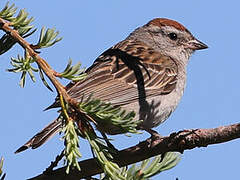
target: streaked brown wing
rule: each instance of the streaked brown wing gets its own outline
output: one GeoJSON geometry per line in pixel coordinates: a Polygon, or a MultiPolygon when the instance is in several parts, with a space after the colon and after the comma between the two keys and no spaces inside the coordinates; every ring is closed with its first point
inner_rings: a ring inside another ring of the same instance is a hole
{"type": "Polygon", "coordinates": [[[110,102],[114,105],[123,105],[146,98],[146,96],[154,96],[162,94],[168,94],[175,88],[177,80],[177,66],[173,59],[162,55],[140,42],[132,41],[128,40],[128,42],[124,41],[119,43],[103,53],[87,71],[88,75],[86,79],[77,83],[69,88],[68,91],[71,97],[80,101],[83,100],[91,95],[95,98],[98,98],[106,102],[110,102]]]}

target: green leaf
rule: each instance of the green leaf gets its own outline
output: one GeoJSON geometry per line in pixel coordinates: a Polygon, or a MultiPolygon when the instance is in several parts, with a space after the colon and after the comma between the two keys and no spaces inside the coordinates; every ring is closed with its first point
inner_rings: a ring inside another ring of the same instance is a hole
{"type": "Polygon", "coordinates": [[[45,86],[46,87],[51,91],[53,92],[52,88],[50,87],[44,77],[44,75],[41,68],[39,66],[39,74],[42,81],[45,86]]]}
{"type": "Polygon", "coordinates": [[[121,172],[121,168],[115,163],[111,162],[111,160],[113,160],[108,158],[112,156],[111,155],[109,150],[109,146],[108,148],[104,142],[98,143],[102,140],[101,139],[97,137],[95,133],[87,131],[84,132],[86,138],[90,144],[95,156],[97,157],[98,161],[102,167],[105,173],[108,176],[113,180],[125,180],[125,174],[122,174],[121,172]]]}
{"type": "Polygon", "coordinates": [[[113,106],[109,103],[107,103],[103,102],[98,99],[94,99],[90,98],[91,99],[85,100],[79,104],[79,107],[95,120],[98,123],[102,126],[110,127],[113,126],[123,133],[128,133],[126,132],[135,133],[139,133],[136,128],[142,121],[134,118],[136,113],[132,112],[134,111],[128,112],[125,110],[118,106],[118,107],[113,106]]]}
{"type": "Polygon", "coordinates": [[[17,44],[16,43],[16,40],[11,37],[10,35],[6,34],[5,34],[1,37],[0,42],[0,55],[3,54],[13,47],[13,45],[17,44]]]}
{"type": "MultiPolygon", "coordinates": [[[[33,34],[36,30],[32,30],[33,26],[29,24],[32,23],[34,19],[33,17],[29,18],[28,19],[28,14],[24,9],[20,10],[16,18],[14,16],[16,12],[17,8],[13,7],[16,5],[12,4],[10,7],[8,2],[5,7],[0,11],[0,17],[3,18],[3,19],[11,22],[11,26],[13,26],[15,30],[17,30],[18,31],[20,36],[24,37],[24,38],[29,36],[33,34]]],[[[0,42],[0,55],[6,52],[10,49],[16,44],[16,40],[12,38],[9,34],[5,34],[1,37],[0,42]]]]}
{"type": "Polygon", "coordinates": [[[38,43],[39,45],[43,40],[45,31],[45,27],[42,27],[40,34],[39,40],[38,43]]]}
{"type": "Polygon", "coordinates": [[[1,177],[3,170],[2,172],[3,162],[4,161],[3,157],[1,157],[0,164],[0,175],[1,177]]]}
{"type": "Polygon", "coordinates": [[[85,79],[87,75],[85,75],[87,74],[83,72],[86,70],[79,68],[81,67],[81,63],[79,61],[76,65],[72,66],[72,59],[69,59],[68,63],[66,67],[62,73],[60,73],[60,77],[68,79],[74,81],[79,81],[85,79]]]}
{"type": "Polygon", "coordinates": [[[16,13],[17,9],[16,7],[15,9],[15,4],[13,4],[10,6],[9,7],[9,3],[8,1],[4,8],[0,11],[0,17],[6,20],[11,21],[15,18],[12,16],[16,13]]]}
{"type": "Polygon", "coordinates": [[[23,71],[21,77],[19,84],[21,88],[22,86],[22,89],[25,85],[26,73],[26,72],[27,71],[23,71]]]}
{"type": "Polygon", "coordinates": [[[58,31],[55,31],[55,28],[50,29],[49,27],[46,31],[46,28],[44,27],[42,27],[40,34],[39,40],[37,45],[36,46],[40,48],[44,48],[49,47],[53,45],[61,40],[63,39],[61,38],[57,38],[57,37],[59,33],[58,31]]]}
{"type": "Polygon", "coordinates": [[[74,123],[73,121],[68,121],[67,125],[66,125],[63,130],[64,134],[63,140],[64,138],[65,146],[64,154],[67,164],[66,174],[67,173],[69,173],[70,167],[76,167],[79,171],[80,169],[80,167],[78,163],[78,158],[82,157],[81,156],[81,154],[79,150],[79,145],[78,141],[79,141],[77,134],[75,130],[74,123]]]}
{"type": "Polygon", "coordinates": [[[16,73],[18,72],[22,72],[21,78],[19,83],[21,87],[24,87],[26,80],[26,74],[28,74],[33,82],[37,81],[36,80],[35,75],[34,77],[33,71],[36,72],[39,70],[35,68],[31,65],[31,64],[35,62],[35,59],[32,58],[27,56],[26,52],[25,55],[25,57],[20,57],[22,56],[18,55],[17,58],[11,58],[11,62],[10,62],[13,67],[14,68],[7,69],[7,71],[16,73]]]}

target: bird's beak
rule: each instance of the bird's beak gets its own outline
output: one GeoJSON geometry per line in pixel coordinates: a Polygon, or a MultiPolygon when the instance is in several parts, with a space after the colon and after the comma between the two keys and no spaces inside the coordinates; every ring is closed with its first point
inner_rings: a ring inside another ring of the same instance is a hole
{"type": "Polygon", "coordinates": [[[185,44],[187,48],[194,50],[199,50],[208,48],[208,46],[200,41],[196,39],[194,39],[189,41],[188,40],[187,44],[185,44]]]}

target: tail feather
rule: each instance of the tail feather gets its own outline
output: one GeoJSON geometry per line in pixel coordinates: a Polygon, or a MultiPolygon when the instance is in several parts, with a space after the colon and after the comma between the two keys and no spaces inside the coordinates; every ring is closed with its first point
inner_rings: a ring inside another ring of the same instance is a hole
{"type": "Polygon", "coordinates": [[[34,136],[31,139],[18,149],[17,149],[15,153],[18,153],[23,151],[29,148],[35,149],[36,148],[37,148],[43,144],[49,139],[61,130],[62,126],[62,119],[59,119],[59,118],[55,120],[48,125],[42,130],[34,136]]]}

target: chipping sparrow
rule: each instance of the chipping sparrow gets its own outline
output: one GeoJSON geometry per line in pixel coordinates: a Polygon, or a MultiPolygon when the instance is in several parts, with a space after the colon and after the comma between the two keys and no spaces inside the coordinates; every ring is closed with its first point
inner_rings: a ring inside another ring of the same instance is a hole
{"type": "MultiPolygon", "coordinates": [[[[207,48],[207,46],[198,40],[182,25],[175,21],[163,18],[157,18],[152,20],[145,25],[135,30],[124,40],[118,43],[106,51],[97,58],[91,67],[85,71],[88,75],[86,79],[75,83],[71,83],[66,87],[67,91],[71,97],[79,101],[93,94],[93,98],[97,98],[128,110],[134,110],[136,113],[136,118],[143,120],[139,128],[151,132],[151,128],[157,126],[166,120],[175,109],[179,102],[182,96],[186,82],[186,66],[191,55],[194,51],[207,48]]],[[[57,119],[37,134],[24,145],[15,152],[19,152],[30,147],[36,148],[42,144],[59,130],[62,122],[57,119]]],[[[102,132],[110,134],[116,134],[123,132],[115,127],[103,127],[99,126],[98,129],[102,132]]],[[[54,103],[50,108],[59,107],[58,103],[54,103]]]]}

